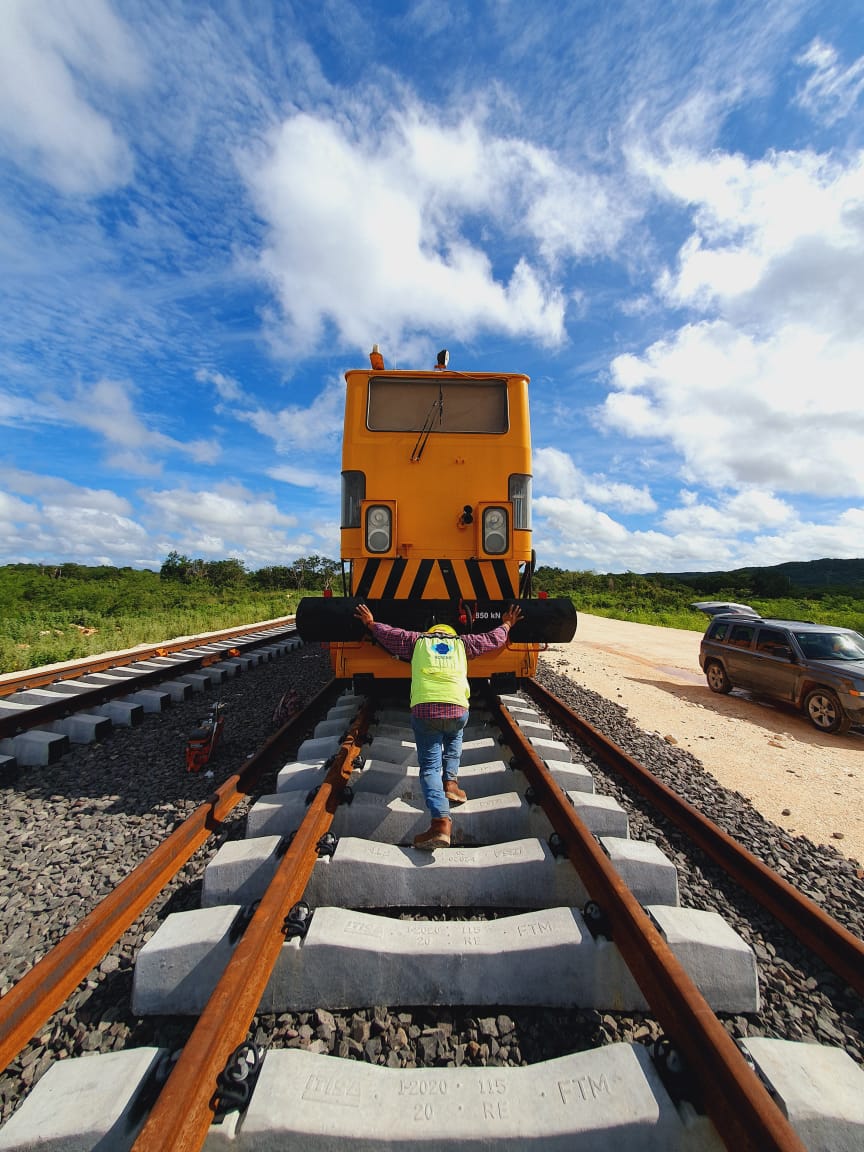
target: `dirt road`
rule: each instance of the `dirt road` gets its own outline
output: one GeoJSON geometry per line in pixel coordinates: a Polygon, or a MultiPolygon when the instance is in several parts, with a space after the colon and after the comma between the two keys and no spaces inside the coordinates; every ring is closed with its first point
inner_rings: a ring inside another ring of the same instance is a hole
{"type": "Polygon", "coordinates": [[[710,692],[697,662],[701,633],[612,620],[580,613],[576,637],[571,643],[551,646],[544,658],[552,668],[622,706],[640,727],[672,740],[698,758],[722,785],[746,796],[763,816],[787,830],[832,847],[864,865],[864,730],[854,730],[843,736],[823,735],[796,711],[737,690],[727,697],[710,692]]]}

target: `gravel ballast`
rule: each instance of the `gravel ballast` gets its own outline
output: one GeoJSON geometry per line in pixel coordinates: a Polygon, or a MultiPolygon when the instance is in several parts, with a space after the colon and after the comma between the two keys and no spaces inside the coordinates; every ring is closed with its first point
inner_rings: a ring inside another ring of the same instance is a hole
{"type": "MultiPolygon", "coordinates": [[[[76,748],[54,766],[22,772],[17,782],[3,789],[7,828],[0,849],[0,988],[5,991],[202,800],[273,732],[272,713],[282,693],[292,688],[307,700],[331,677],[326,654],[312,646],[252,670],[221,686],[227,714],[223,741],[210,764],[214,776],[187,774],[183,761],[186,738],[216,693],[149,717],[135,730],[117,730],[101,744],[76,748]]],[[[391,1008],[371,1005],[350,1013],[315,1012],[256,1018],[249,1036],[261,1044],[302,1048],[394,1067],[527,1064],[618,1040],[650,1041],[661,1033],[656,1021],[636,1015],[554,1010],[391,1008]]],[[[630,812],[631,837],[654,840],[678,866],[682,905],[717,910],[753,946],[759,960],[763,1010],[758,1016],[722,1018],[734,1036],[763,1035],[841,1046],[864,1065],[864,1009],[859,998],[681,838],[674,829],[593,762],[597,791],[615,796],[630,812]]],[[[744,798],[721,787],[689,753],[639,729],[617,705],[563,677],[542,661],[538,680],[858,935],[864,935],[864,886],[853,861],[783,831],[759,816],[744,798]]],[[[241,804],[215,841],[200,851],[0,1078],[0,1118],[5,1119],[54,1059],[147,1044],[181,1047],[193,1021],[132,1017],[129,1005],[134,955],[167,912],[198,906],[203,865],[224,839],[242,835],[246,808],[241,804]]],[[[485,916],[486,912],[452,909],[431,917],[485,916]]]]}

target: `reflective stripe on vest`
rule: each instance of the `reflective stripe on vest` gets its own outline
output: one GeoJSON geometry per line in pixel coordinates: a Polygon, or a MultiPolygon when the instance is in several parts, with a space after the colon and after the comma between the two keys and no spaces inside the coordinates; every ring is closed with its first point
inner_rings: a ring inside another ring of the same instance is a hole
{"type": "Polygon", "coordinates": [[[467,708],[470,692],[467,674],[467,657],[464,644],[458,637],[432,634],[422,636],[417,640],[412,654],[411,707],[423,703],[439,703],[462,704],[467,708]]]}

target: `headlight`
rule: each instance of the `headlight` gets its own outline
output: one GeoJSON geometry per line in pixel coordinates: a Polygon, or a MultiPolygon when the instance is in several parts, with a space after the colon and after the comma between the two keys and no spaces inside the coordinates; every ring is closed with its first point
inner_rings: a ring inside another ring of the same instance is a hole
{"type": "Polygon", "coordinates": [[[392,535],[392,518],[391,509],[385,505],[372,505],[366,508],[366,547],[369,552],[382,553],[389,551],[391,547],[392,535]]]}
{"type": "Polygon", "coordinates": [[[506,508],[494,507],[486,507],[483,512],[482,529],[483,548],[485,552],[492,554],[501,554],[507,551],[508,545],[508,514],[506,508]]]}

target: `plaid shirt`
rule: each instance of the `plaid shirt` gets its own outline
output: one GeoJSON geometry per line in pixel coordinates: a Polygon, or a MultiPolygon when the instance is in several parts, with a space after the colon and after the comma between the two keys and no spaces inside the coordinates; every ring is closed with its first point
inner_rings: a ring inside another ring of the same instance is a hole
{"type": "MultiPolygon", "coordinates": [[[[410,662],[417,640],[428,633],[408,631],[373,621],[370,630],[376,641],[386,650],[398,658],[410,662]]],[[[468,634],[458,637],[465,647],[468,660],[486,653],[496,651],[506,643],[509,628],[503,624],[490,632],[478,634],[468,634]]],[[[447,719],[459,717],[466,711],[465,706],[457,703],[422,703],[412,707],[411,714],[419,719],[447,719]]]]}

